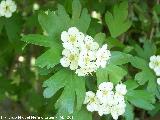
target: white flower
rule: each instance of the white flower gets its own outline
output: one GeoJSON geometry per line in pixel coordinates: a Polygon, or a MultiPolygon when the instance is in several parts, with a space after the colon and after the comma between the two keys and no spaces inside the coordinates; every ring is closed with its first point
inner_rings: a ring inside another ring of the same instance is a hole
{"type": "Polygon", "coordinates": [[[119,116],[124,114],[125,112],[125,106],[117,105],[116,106],[112,106],[111,109],[111,114],[114,120],[117,120],[119,116]]]}
{"type": "Polygon", "coordinates": [[[80,32],[79,31],[76,27],[72,27],[70,28],[69,28],[67,32],[65,31],[63,31],[61,35],[61,39],[63,42],[63,47],[67,49],[73,49],[75,47],[79,47],[82,43],[84,38],[84,34],[80,32]]]}
{"type": "Polygon", "coordinates": [[[97,111],[100,116],[105,115],[111,114],[114,120],[117,120],[119,116],[124,114],[125,112],[126,105],[125,102],[125,98],[124,96],[126,93],[127,92],[126,87],[124,84],[120,84],[116,85],[115,92],[114,94],[113,87],[114,89],[113,83],[109,82],[104,82],[100,84],[97,91],[96,96],[94,95],[96,94],[90,91],[86,93],[86,97],[84,103],[87,104],[87,110],[93,112],[93,111],[97,111]],[[94,102],[91,102],[92,101],[94,102]]]}
{"type": "Polygon", "coordinates": [[[116,87],[116,92],[122,95],[125,95],[127,92],[126,85],[125,85],[121,83],[122,84],[117,84],[116,87]]]}
{"type": "Polygon", "coordinates": [[[113,83],[111,82],[104,82],[100,84],[98,88],[100,89],[98,90],[107,91],[111,91],[113,88],[113,83]]]}
{"type": "Polygon", "coordinates": [[[94,40],[91,36],[87,35],[86,36],[84,39],[84,41],[81,45],[81,49],[84,50],[84,49],[87,50],[93,51],[98,50],[99,46],[97,42],[94,42],[94,40]]]}
{"type": "Polygon", "coordinates": [[[89,92],[86,92],[86,96],[84,102],[84,104],[87,104],[87,110],[91,112],[99,110],[98,109],[99,105],[99,101],[97,97],[94,95],[96,94],[91,91],[87,91],[89,92]]]}
{"type": "Polygon", "coordinates": [[[160,78],[157,78],[157,84],[160,85],[160,78]]]}
{"type": "Polygon", "coordinates": [[[95,72],[97,68],[96,64],[93,62],[89,62],[87,65],[76,70],[76,74],[78,74],[78,76],[85,76],[89,74],[92,74],[92,72],[95,72]]]}
{"type": "Polygon", "coordinates": [[[79,53],[79,50],[77,49],[70,50],[66,49],[64,49],[62,53],[63,56],[64,54],[64,57],[60,59],[60,62],[63,67],[69,67],[70,65],[70,69],[73,70],[77,69],[78,67],[78,59],[79,55],[78,57],[79,53]]]}
{"type": "Polygon", "coordinates": [[[1,1],[0,8],[0,12],[1,16],[5,16],[7,18],[11,17],[13,12],[15,12],[17,7],[14,1],[10,0],[5,0],[7,1],[2,0],[4,1],[1,1]]]}
{"type": "Polygon", "coordinates": [[[100,101],[100,103],[109,105],[110,103],[111,105],[112,100],[113,102],[114,96],[114,92],[112,91],[105,91],[97,90],[96,97],[97,95],[97,97],[100,101]]]}
{"type": "Polygon", "coordinates": [[[149,66],[152,70],[153,69],[158,66],[157,65],[156,63],[159,61],[157,61],[157,57],[154,55],[150,57],[150,61],[149,66]]]}
{"type": "Polygon", "coordinates": [[[113,87],[113,83],[109,82],[104,82],[100,84],[98,88],[100,89],[98,90],[97,91],[96,96],[97,96],[101,103],[106,104],[107,104],[112,101],[114,96],[114,92],[112,91],[113,87]]]}
{"type": "Polygon", "coordinates": [[[105,67],[106,65],[111,56],[111,54],[109,50],[107,50],[107,44],[103,45],[102,47],[101,49],[100,47],[96,54],[96,59],[97,57],[96,63],[98,67],[106,68],[105,67]]]}
{"type": "Polygon", "coordinates": [[[120,93],[115,93],[113,103],[112,101],[112,105],[121,105],[125,107],[126,106],[125,103],[124,96],[119,94],[120,93]]]}
{"type": "Polygon", "coordinates": [[[103,105],[99,105],[98,113],[100,116],[110,114],[111,110],[111,107],[105,104],[101,104],[103,105]]]}
{"type": "Polygon", "coordinates": [[[78,64],[80,67],[84,67],[88,65],[91,61],[95,60],[96,56],[95,58],[95,52],[83,50],[83,51],[80,52],[80,56],[79,59],[78,64]]]}

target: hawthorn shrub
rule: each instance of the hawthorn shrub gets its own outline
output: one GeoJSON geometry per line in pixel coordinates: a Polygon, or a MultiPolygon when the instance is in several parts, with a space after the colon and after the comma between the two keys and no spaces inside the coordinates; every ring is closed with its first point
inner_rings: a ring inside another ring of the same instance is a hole
{"type": "Polygon", "coordinates": [[[41,0],[38,1],[34,0],[0,0],[0,37],[1,41],[0,48],[0,103],[2,107],[0,107],[0,115],[14,116],[18,115],[27,116],[31,115],[45,117],[53,117],[49,119],[65,120],[69,119],[80,120],[136,120],[134,119],[143,120],[160,118],[160,105],[159,101],[160,97],[160,32],[159,24],[160,20],[160,9],[159,0],[115,0],[111,1],[107,0],[41,0]]]}

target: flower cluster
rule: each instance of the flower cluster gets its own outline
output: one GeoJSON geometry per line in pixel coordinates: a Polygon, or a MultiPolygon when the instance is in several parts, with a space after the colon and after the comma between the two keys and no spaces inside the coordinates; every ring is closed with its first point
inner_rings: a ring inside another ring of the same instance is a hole
{"type": "Polygon", "coordinates": [[[0,16],[5,16],[7,18],[11,17],[13,12],[15,12],[17,7],[14,1],[10,0],[2,0],[0,4],[0,16]]]}
{"type": "Polygon", "coordinates": [[[72,27],[67,30],[69,31],[63,31],[61,34],[61,40],[63,41],[62,45],[63,44],[64,49],[62,52],[63,57],[61,58],[60,62],[63,67],[68,67],[72,70],[75,70],[79,77],[80,76],[84,76],[92,73],[93,72],[94,72],[100,67],[104,68],[110,58],[111,54],[109,50],[107,48],[107,44],[103,45],[102,48],[99,48],[99,44],[96,42],[94,40],[91,36],[87,35],[85,35],[81,32],[75,27],[72,27]]]}
{"type": "Polygon", "coordinates": [[[97,111],[100,116],[104,115],[111,114],[114,120],[117,120],[119,116],[124,114],[125,112],[126,103],[125,105],[124,95],[127,93],[126,85],[122,84],[117,84],[115,88],[115,93],[113,90],[114,88],[113,83],[109,82],[104,82],[100,84],[96,93],[96,94],[91,91],[86,92],[86,96],[84,102],[84,104],[87,104],[87,110],[91,112],[96,111],[97,111]]]}
{"type": "MultiPolygon", "coordinates": [[[[160,56],[159,55],[157,56],[154,55],[150,57],[150,60],[149,67],[154,70],[155,74],[158,76],[160,76],[160,56]]],[[[160,86],[160,78],[159,79],[158,77],[157,82],[160,86]]]]}

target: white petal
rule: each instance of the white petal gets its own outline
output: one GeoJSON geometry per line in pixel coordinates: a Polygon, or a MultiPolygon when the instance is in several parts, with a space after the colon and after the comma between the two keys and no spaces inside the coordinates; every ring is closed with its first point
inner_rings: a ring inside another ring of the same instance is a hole
{"type": "Polygon", "coordinates": [[[95,97],[95,93],[91,92],[93,91],[89,91],[87,92],[86,93],[84,103],[85,104],[87,104],[90,100],[90,99],[95,97]]]}
{"type": "Polygon", "coordinates": [[[71,50],[65,49],[62,51],[62,55],[69,56],[71,52],[69,51],[71,50]]]}
{"type": "Polygon", "coordinates": [[[84,38],[84,34],[81,32],[80,31],[77,35],[78,42],[81,44],[83,42],[84,38]]]}
{"type": "Polygon", "coordinates": [[[78,67],[78,62],[77,61],[73,61],[72,63],[71,61],[70,68],[72,70],[76,70],[78,67]]]}
{"type": "Polygon", "coordinates": [[[98,88],[99,88],[99,90],[107,91],[111,91],[113,88],[113,83],[109,82],[104,82],[100,84],[98,88]]]}
{"type": "Polygon", "coordinates": [[[157,79],[157,84],[160,85],[160,78],[157,79]]]}
{"type": "Polygon", "coordinates": [[[88,43],[93,42],[94,39],[90,36],[88,35],[87,34],[84,40],[87,44],[88,43]]]}
{"type": "Polygon", "coordinates": [[[160,76],[160,67],[156,67],[154,70],[157,76],[160,76]]]}
{"type": "Polygon", "coordinates": [[[70,61],[65,57],[64,57],[60,59],[60,62],[63,67],[68,67],[70,65],[70,61]]]}
{"type": "Polygon", "coordinates": [[[156,58],[158,58],[154,55],[150,57],[150,61],[156,61],[156,58]]]}
{"type": "Polygon", "coordinates": [[[77,75],[80,76],[85,76],[86,75],[85,71],[82,70],[84,69],[77,69],[76,72],[77,75]]]}
{"type": "Polygon", "coordinates": [[[125,95],[127,92],[126,85],[122,84],[117,84],[116,87],[116,92],[121,93],[119,94],[125,95]]]}
{"type": "Polygon", "coordinates": [[[80,32],[79,31],[76,27],[70,27],[68,30],[68,34],[71,35],[76,35],[80,32]]]}
{"type": "Polygon", "coordinates": [[[1,1],[1,5],[0,3],[1,7],[6,7],[6,1],[2,0],[4,1],[1,1]]]}
{"type": "Polygon", "coordinates": [[[64,30],[61,34],[61,39],[63,42],[67,42],[69,38],[69,36],[67,32],[65,31],[64,30]]]}
{"type": "Polygon", "coordinates": [[[91,50],[98,50],[99,46],[100,45],[96,42],[92,42],[91,45],[91,50]]]}
{"type": "Polygon", "coordinates": [[[8,18],[12,16],[12,13],[8,11],[6,12],[5,13],[5,17],[8,18]]]}

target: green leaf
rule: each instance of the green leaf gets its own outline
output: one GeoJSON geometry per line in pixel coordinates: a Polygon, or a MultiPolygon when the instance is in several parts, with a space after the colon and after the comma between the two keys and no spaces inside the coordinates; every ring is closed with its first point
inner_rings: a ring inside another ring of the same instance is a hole
{"type": "Polygon", "coordinates": [[[46,31],[49,36],[53,39],[58,41],[60,39],[60,35],[62,31],[67,30],[68,26],[69,28],[70,22],[70,18],[68,14],[66,12],[63,6],[59,5],[58,6],[58,10],[55,12],[48,11],[48,14],[43,12],[40,13],[38,17],[40,25],[41,25],[44,31],[46,31]]]}
{"type": "Polygon", "coordinates": [[[0,34],[2,30],[4,25],[4,20],[1,16],[0,21],[0,34]]]}
{"type": "Polygon", "coordinates": [[[160,103],[156,103],[155,105],[155,109],[152,110],[148,112],[151,116],[154,116],[158,114],[160,110],[160,103]]]}
{"type": "Polygon", "coordinates": [[[139,86],[135,80],[126,80],[128,81],[124,82],[125,86],[126,84],[127,90],[131,90],[135,89],[139,86]]]}
{"type": "Polygon", "coordinates": [[[111,58],[109,62],[109,64],[120,65],[125,64],[129,62],[131,61],[129,60],[133,57],[129,54],[123,53],[118,51],[115,51],[111,52],[111,58]]]}
{"type": "Polygon", "coordinates": [[[84,8],[82,11],[81,5],[79,0],[73,0],[72,5],[72,13],[71,26],[74,26],[78,28],[81,32],[86,33],[89,27],[91,20],[89,13],[88,15],[88,10],[84,8]]]}
{"type": "Polygon", "coordinates": [[[43,87],[45,87],[45,89],[43,93],[43,94],[45,98],[49,98],[53,96],[57,91],[65,86],[67,79],[66,78],[68,77],[68,73],[69,73],[67,70],[63,69],[61,70],[56,73],[51,77],[43,83],[43,87]]]}
{"type": "Polygon", "coordinates": [[[125,111],[124,116],[126,120],[134,120],[134,112],[132,104],[131,106],[127,101],[126,106],[126,107],[125,111]]]}
{"type": "Polygon", "coordinates": [[[143,59],[139,57],[135,57],[137,56],[133,57],[132,57],[131,61],[130,61],[132,65],[133,66],[139,69],[146,70],[144,69],[148,69],[149,65],[148,66],[148,62],[143,59]]]}
{"type": "Polygon", "coordinates": [[[36,59],[36,66],[43,68],[43,67],[47,67],[49,70],[49,68],[53,68],[55,65],[59,64],[61,58],[61,54],[62,50],[60,46],[56,46],[48,50],[39,57],[36,59]]]}
{"type": "Polygon", "coordinates": [[[84,100],[85,94],[85,79],[82,77],[78,77],[75,73],[69,72],[71,73],[66,73],[69,75],[66,78],[67,80],[66,84],[64,88],[64,90],[61,96],[58,101],[57,101],[55,106],[57,107],[55,108],[59,108],[59,112],[67,111],[67,113],[71,114],[72,112],[73,114],[75,102],[76,99],[76,109],[79,111],[80,110],[84,100]]]}
{"type": "Polygon", "coordinates": [[[156,77],[154,73],[149,67],[149,63],[145,60],[141,58],[137,57],[132,57],[131,62],[132,65],[137,68],[143,70],[135,75],[135,79],[140,85],[144,85],[147,81],[148,82],[147,89],[148,91],[154,95],[158,95],[158,89],[156,83],[157,85],[156,81],[156,77]]]}
{"type": "Polygon", "coordinates": [[[80,31],[84,33],[86,33],[89,27],[91,19],[89,13],[88,15],[88,10],[84,8],[82,11],[81,16],[80,15],[79,19],[72,19],[71,24],[71,26],[74,26],[78,28],[79,30],[80,31]]]}
{"type": "Polygon", "coordinates": [[[82,105],[85,98],[85,94],[86,90],[85,85],[85,79],[82,77],[74,76],[74,84],[73,85],[75,86],[75,90],[77,98],[76,109],[79,111],[80,110],[82,105]]]}
{"type": "Polygon", "coordinates": [[[127,72],[122,68],[118,66],[112,64],[108,64],[110,65],[106,66],[106,68],[98,69],[96,73],[97,79],[97,83],[98,85],[103,82],[108,81],[110,81],[114,83],[115,84],[119,83],[126,74],[127,76],[127,72]]]}
{"type": "Polygon", "coordinates": [[[86,32],[88,29],[91,19],[88,13],[87,9],[83,9],[81,13],[81,6],[79,0],[74,0],[73,3],[72,7],[73,11],[73,18],[71,19],[69,15],[66,12],[63,6],[59,5],[58,6],[58,10],[53,12],[49,11],[48,12],[48,13],[41,12],[39,15],[39,22],[42,27],[44,31],[46,31],[49,36],[50,37],[55,40],[58,41],[59,41],[61,33],[61,32],[66,30],[70,27],[76,26],[81,32],[86,33],[86,32]]]}
{"type": "Polygon", "coordinates": [[[58,110],[58,114],[62,113],[66,113],[70,114],[73,113],[74,109],[74,105],[75,106],[77,111],[79,111],[80,110],[84,100],[85,96],[85,91],[86,93],[85,86],[85,78],[81,77],[79,77],[74,73],[70,71],[63,69],[56,73],[46,81],[44,82],[43,87],[45,87],[44,93],[43,94],[45,98],[49,98],[53,96],[59,89],[64,88],[62,94],[56,103],[55,107],[60,110],[58,110]]]}
{"type": "Polygon", "coordinates": [[[143,58],[147,60],[149,60],[150,56],[157,54],[156,53],[156,47],[154,43],[148,40],[145,40],[143,44],[143,49],[138,45],[137,44],[134,46],[136,53],[137,51],[138,56],[143,58]]]}
{"type": "Polygon", "coordinates": [[[77,120],[83,120],[87,119],[88,120],[92,120],[92,113],[87,111],[86,108],[83,107],[81,110],[82,111],[75,112],[73,115],[74,119],[77,120]]]}
{"type": "Polygon", "coordinates": [[[126,46],[121,42],[119,42],[121,41],[115,38],[109,37],[108,37],[106,41],[106,43],[107,43],[109,48],[111,49],[112,48],[116,48],[114,47],[119,48],[124,48],[126,46]]]}
{"type": "Polygon", "coordinates": [[[4,23],[7,35],[10,41],[10,42],[14,42],[15,44],[15,41],[19,41],[20,36],[19,36],[21,32],[22,22],[22,17],[20,15],[16,14],[14,14],[11,18],[5,19],[5,23],[4,23]]]}
{"type": "Polygon", "coordinates": [[[115,5],[113,10],[113,14],[112,14],[109,12],[107,12],[105,16],[105,20],[107,24],[112,37],[116,38],[117,37],[128,30],[131,25],[131,22],[127,19],[128,15],[128,2],[126,1],[119,4],[120,5],[115,5]]]}
{"type": "Polygon", "coordinates": [[[101,47],[103,44],[106,40],[106,35],[103,33],[97,33],[94,38],[94,39],[101,47]]]}
{"type": "Polygon", "coordinates": [[[51,41],[49,37],[43,35],[35,34],[31,34],[29,35],[24,35],[21,40],[26,42],[29,43],[41,46],[48,47],[53,47],[54,46],[53,42],[55,41],[51,41]]]}
{"type": "Polygon", "coordinates": [[[78,19],[80,16],[82,8],[80,7],[82,7],[79,0],[73,0],[72,5],[72,19],[78,19]]]}
{"type": "Polygon", "coordinates": [[[150,73],[147,71],[144,71],[140,72],[135,75],[135,79],[140,85],[144,85],[147,81],[149,81],[151,77],[150,78],[150,73]]]}
{"type": "Polygon", "coordinates": [[[58,100],[55,105],[56,108],[59,109],[59,113],[62,109],[62,111],[66,110],[65,111],[70,114],[73,113],[74,109],[75,98],[75,94],[74,87],[76,86],[73,86],[73,82],[74,82],[72,78],[72,74],[68,74],[67,78],[66,76],[67,81],[65,86],[64,89],[63,93],[62,94],[58,100]]]}
{"type": "Polygon", "coordinates": [[[126,96],[128,101],[132,103],[131,104],[135,105],[135,106],[146,110],[150,110],[154,109],[153,103],[155,103],[155,100],[154,95],[146,91],[142,90],[131,90],[133,91],[128,91],[126,96]]]}

